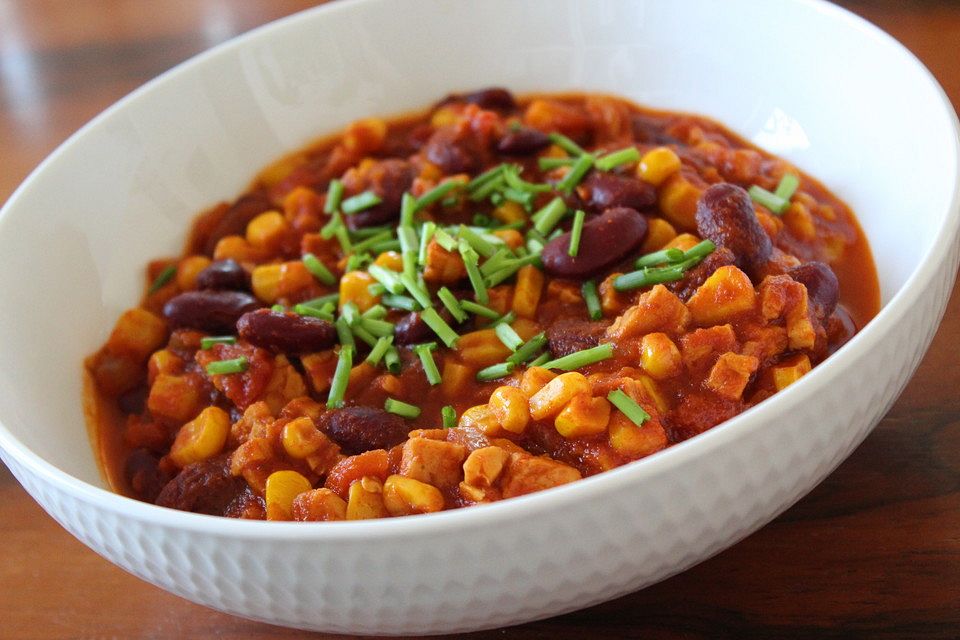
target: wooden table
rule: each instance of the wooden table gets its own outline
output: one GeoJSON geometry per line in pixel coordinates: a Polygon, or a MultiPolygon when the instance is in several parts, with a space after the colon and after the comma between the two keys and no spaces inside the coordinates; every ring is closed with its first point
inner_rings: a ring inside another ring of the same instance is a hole
{"type": "MultiPolygon", "coordinates": [[[[913,381],[873,434],[832,476],[776,521],[729,550],[683,574],[648,589],[596,607],[546,621],[470,636],[480,638],[671,637],[675,638],[960,637],[960,287],[954,293],[942,327],[913,381]]],[[[245,30],[315,3],[299,0],[0,0],[0,202],[63,139],[115,100],[181,60],[245,30]]],[[[129,575],[94,554],[59,527],[27,495],[0,464],[0,636],[15,638],[262,638],[297,637],[303,634],[214,612],[168,594],[129,575]]],[[[960,108],[960,5],[944,0],[850,0],[844,3],[899,38],[927,64],[960,108]]]]}

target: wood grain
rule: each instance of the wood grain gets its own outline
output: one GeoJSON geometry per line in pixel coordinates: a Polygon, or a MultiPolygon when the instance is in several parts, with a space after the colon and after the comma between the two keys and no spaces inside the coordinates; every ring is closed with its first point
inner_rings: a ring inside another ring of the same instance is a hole
{"type": "MultiPolygon", "coordinates": [[[[776,521],[725,552],[687,572],[648,589],[584,611],[513,628],[473,634],[469,638],[855,638],[955,638],[960,636],[960,393],[960,288],[955,289],[943,324],[914,379],[879,427],[833,475],[776,521]]],[[[5,200],[27,173],[62,140],[108,105],[167,68],[233,35],[316,3],[299,0],[0,0],[0,201],[5,200]]],[[[0,638],[293,638],[302,634],[210,611],[166,593],[127,574],[95,555],[65,532],[31,500],[4,467],[0,466],[0,638]]],[[[843,4],[884,28],[911,48],[937,76],[956,106],[960,104],[960,4],[943,0],[856,0],[843,4]]]]}

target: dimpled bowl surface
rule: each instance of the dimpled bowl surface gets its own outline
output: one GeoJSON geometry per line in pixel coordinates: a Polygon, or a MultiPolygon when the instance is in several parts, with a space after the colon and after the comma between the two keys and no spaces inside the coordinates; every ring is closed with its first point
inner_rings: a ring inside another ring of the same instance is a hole
{"type": "Polygon", "coordinates": [[[0,218],[0,288],[5,302],[0,324],[0,444],[3,458],[23,485],[56,520],[98,553],[144,579],[198,603],[250,618],[327,632],[438,633],[507,625],[577,609],[624,594],[681,571],[741,539],[799,499],[846,457],[888,409],[916,367],[942,315],[958,261],[957,122],[940,88],[913,56],[879,30],[833,6],[814,1],[524,1],[363,0],[321,7],[259,29],[169,72],[98,117],[45,161],[8,202],[0,218]],[[106,492],[90,448],[82,414],[80,362],[105,339],[118,314],[137,299],[147,258],[177,252],[194,212],[238,193],[261,165],[361,116],[391,114],[422,106],[451,91],[500,84],[524,91],[581,90],[622,94],[644,104],[708,114],[820,178],[857,210],[877,259],[885,309],[861,334],[789,390],[704,435],[632,465],[556,489],[491,505],[421,517],[312,525],[236,521],[165,510],[106,492]]]}

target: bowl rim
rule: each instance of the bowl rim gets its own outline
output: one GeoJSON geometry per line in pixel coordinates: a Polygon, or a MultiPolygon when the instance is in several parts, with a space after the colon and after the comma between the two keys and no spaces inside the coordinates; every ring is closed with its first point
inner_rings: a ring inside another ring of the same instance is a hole
{"type": "MultiPolygon", "coordinates": [[[[953,242],[934,242],[922,256],[910,276],[873,319],[845,345],[783,393],[779,393],[699,435],[630,464],[551,489],[488,504],[421,515],[372,520],[329,522],[321,526],[305,526],[301,523],[244,520],[179,511],[136,500],[83,481],[51,464],[29,448],[0,421],[0,449],[13,460],[12,471],[19,465],[67,495],[110,512],[143,522],[206,535],[247,539],[308,540],[378,539],[442,534],[480,524],[486,526],[532,516],[605,494],[617,487],[631,485],[707,455],[771,421],[784,409],[809,397],[845,368],[846,362],[879,346],[882,340],[889,335],[941,269],[951,266],[945,263],[953,242]]],[[[112,117],[114,113],[143,98],[172,77],[283,29],[290,23],[311,19],[316,15],[353,10],[356,5],[380,3],[384,0],[351,0],[306,9],[251,29],[180,63],[132,91],[86,123],[45,158],[14,191],[0,211],[0,230],[19,200],[45,170],[90,131],[112,117]]],[[[796,3],[840,22],[902,55],[934,90],[952,128],[952,156],[955,166],[960,166],[960,122],[946,93],[926,66],[904,45],[869,21],[825,0],[792,0],[796,3]]],[[[955,181],[946,216],[937,233],[955,241],[960,233],[960,176],[955,181]]]]}

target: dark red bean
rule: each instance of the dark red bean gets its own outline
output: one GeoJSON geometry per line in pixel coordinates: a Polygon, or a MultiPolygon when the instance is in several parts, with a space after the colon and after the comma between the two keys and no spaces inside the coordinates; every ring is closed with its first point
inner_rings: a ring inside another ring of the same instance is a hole
{"type": "Polygon", "coordinates": [[[730,250],[724,247],[719,247],[705,258],[701,263],[686,272],[682,280],[668,283],[665,286],[685,302],[689,299],[702,284],[720,267],[735,264],[735,256],[730,250]]]}
{"type": "Polygon", "coordinates": [[[565,319],[557,322],[548,328],[547,333],[550,352],[553,357],[562,357],[581,350],[596,347],[610,323],[605,321],[591,321],[571,319],[565,319]]]}
{"type": "Polygon", "coordinates": [[[403,193],[411,188],[415,173],[412,166],[406,161],[394,159],[378,161],[369,171],[367,178],[369,183],[367,188],[373,191],[382,200],[379,204],[359,212],[345,216],[347,224],[351,229],[380,225],[399,219],[400,207],[403,193]]]}
{"type": "Polygon", "coordinates": [[[238,335],[247,342],[259,347],[286,354],[296,354],[317,352],[332,347],[337,341],[337,334],[333,324],[322,319],[283,312],[276,312],[265,308],[242,315],[236,323],[238,335]]]}
{"type": "Polygon", "coordinates": [[[158,457],[146,449],[134,449],[126,459],[124,470],[126,479],[136,496],[143,500],[151,502],[157,499],[168,478],[164,478],[160,470],[158,457]]]}
{"type": "Polygon", "coordinates": [[[123,393],[117,397],[118,406],[123,413],[130,414],[139,414],[143,412],[146,406],[146,401],[149,394],[149,387],[145,385],[141,385],[123,393]]]}
{"type": "Polygon", "coordinates": [[[243,477],[235,477],[231,475],[227,456],[188,465],[164,487],[157,497],[156,505],[187,511],[212,515],[223,515],[231,503],[242,494],[247,485],[243,477]]]}
{"type": "Polygon", "coordinates": [[[250,291],[250,276],[238,262],[232,259],[227,259],[214,262],[198,274],[196,282],[198,289],[250,291]]]}
{"type": "Polygon", "coordinates": [[[682,141],[665,133],[666,122],[660,119],[641,115],[634,115],[632,118],[632,127],[634,138],[639,142],[650,144],[662,145],[671,144],[682,144],[682,141]]]}
{"type": "Polygon", "coordinates": [[[164,305],[163,314],[175,327],[187,327],[213,333],[234,333],[238,319],[244,314],[259,308],[261,304],[251,295],[235,291],[191,291],[177,295],[164,305]]]}
{"type": "Polygon", "coordinates": [[[806,263],[788,270],[787,273],[792,279],[805,285],[808,293],[808,300],[815,313],[822,319],[831,315],[836,308],[839,301],[839,283],[835,274],[827,264],[815,261],[806,263]]]}
{"type": "Polygon", "coordinates": [[[497,150],[501,153],[512,155],[530,155],[550,145],[550,140],[548,136],[538,130],[530,128],[521,128],[515,131],[510,131],[500,139],[497,146],[497,150]]]}
{"type": "Polygon", "coordinates": [[[605,172],[594,171],[587,176],[580,189],[587,194],[585,198],[588,205],[598,211],[613,207],[628,207],[639,211],[652,206],[657,200],[656,189],[651,185],[638,179],[605,172]]]}
{"type": "MultiPolygon", "coordinates": [[[[409,345],[437,340],[437,336],[422,319],[419,312],[410,312],[404,316],[395,324],[394,337],[394,344],[401,345],[409,345]]],[[[452,326],[457,325],[447,309],[441,308],[438,313],[442,319],[452,326]]]]}
{"type": "Polygon", "coordinates": [[[478,152],[472,139],[459,134],[451,127],[444,127],[435,131],[425,145],[425,154],[428,160],[439,167],[445,174],[453,174],[470,172],[479,167],[478,152]]]}
{"type": "Polygon", "coordinates": [[[340,445],[346,454],[356,454],[375,449],[388,449],[404,441],[411,429],[408,423],[402,418],[378,408],[363,406],[354,406],[328,412],[321,419],[321,428],[340,445]]]}
{"type": "Polygon", "coordinates": [[[718,183],[705,190],[697,206],[696,217],[697,228],[701,237],[712,240],[718,247],[726,247],[732,251],[736,259],[736,265],[753,278],[759,277],[762,268],[768,261],[772,252],[772,244],[768,235],[758,221],[753,204],[746,190],[736,185],[728,183],[718,183]]]}
{"type": "Polygon", "coordinates": [[[509,110],[516,107],[516,102],[513,96],[507,89],[498,87],[490,87],[473,92],[464,94],[451,94],[441,101],[437,106],[441,106],[453,102],[464,102],[470,104],[475,104],[484,109],[492,109],[509,110]]]}
{"type": "Polygon", "coordinates": [[[234,203],[211,231],[203,246],[203,251],[208,255],[213,255],[217,243],[224,237],[231,235],[243,235],[249,222],[259,214],[275,207],[266,194],[252,193],[241,197],[234,203]]]}
{"type": "Polygon", "coordinates": [[[628,255],[642,243],[648,226],[645,218],[634,209],[622,207],[608,209],[603,214],[587,221],[583,226],[577,257],[568,256],[571,233],[567,232],[549,242],[543,250],[541,256],[545,269],[552,276],[581,279],[591,276],[616,263],[628,255]]]}

